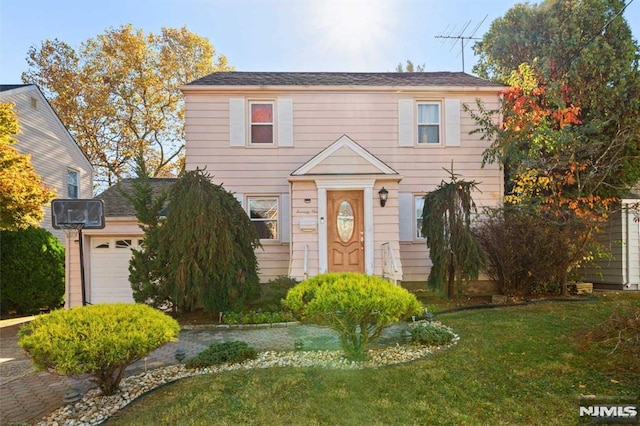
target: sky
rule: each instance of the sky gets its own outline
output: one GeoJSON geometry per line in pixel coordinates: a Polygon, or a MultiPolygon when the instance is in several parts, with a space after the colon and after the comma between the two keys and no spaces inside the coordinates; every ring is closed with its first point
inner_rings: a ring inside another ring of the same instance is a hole
{"type": "MultiPolygon", "coordinates": [[[[28,1],[0,0],[0,84],[21,84],[21,73],[27,69],[26,56],[30,46],[39,47],[45,39],[59,39],[77,50],[82,42],[127,23],[147,33],[159,33],[162,27],[179,28],[185,26],[192,32],[209,39],[218,54],[224,54],[237,71],[292,71],[389,72],[408,59],[416,65],[424,65],[426,71],[462,71],[470,72],[475,61],[471,47],[473,40],[466,40],[463,56],[460,39],[439,37],[481,37],[493,22],[519,1],[501,0],[33,0],[28,1]]],[[[631,26],[635,40],[640,40],[640,0],[625,0],[629,5],[623,15],[631,26]]]]}

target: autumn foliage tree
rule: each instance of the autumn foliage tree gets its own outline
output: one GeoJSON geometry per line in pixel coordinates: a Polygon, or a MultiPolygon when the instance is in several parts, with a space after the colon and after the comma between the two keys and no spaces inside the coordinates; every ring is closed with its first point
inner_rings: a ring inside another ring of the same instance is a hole
{"type": "Polygon", "coordinates": [[[78,50],[59,40],[46,40],[39,46],[31,46],[27,60],[30,69],[22,75],[23,81],[36,84],[41,88],[61,120],[96,167],[95,181],[103,185],[112,185],[121,179],[134,174],[134,159],[139,156],[145,159],[147,168],[153,177],[176,175],[179,170],[184,146],[183,124],[184,120],[184,102],[179,86],[215,71],[231,70],[224,55],[216,56],[214,48],[207,39],[190,32],[185,28],[162,28],[160,34],[146,33],[127,24],[116,28],[112,28],[80,45],[78,50]]]}
{"type": "Polygon", "coordinates": [[[514,219],[513,207],[517,208],[517,220],[528,217],[540,219],[552,229],[547,235],[557,237],[556,246],[547,251],[561,253],[563,274],[560,280],[563,285],[581,263],[600,253],[592,238],[613,202],[640,180],[640,49],[623,14],[629,3],[622,0],[546,0],[536,4],[525,3],[516,5],[495,21],[474,49],[480,59],[474,70],[479,76],[511,86],[505,93],[499,113],[504,118],[501,124],[480,105],[475,116],[483,136],[495,141],[485,156],[485,161],[498,161],[504,166],[507,210],[503,212],[505,220],[514,219]]]}
{"type": "MultiPolygon", "coordinates": [[[[509,86],[503,92],[503,99],[500,111],[487,111],[478,103],[478,112],[465,107],[481,126],[477,131],[494,141],[484,154],[484,161],[489,163],[498,161],[505,167],[506,185],[505,204],[519,207],[544,220],[537,227],[547,227],[553,231],[538,229],[542,233],[546,232],[554,238],[546,238],[542,243],[550,244],[548,252],[560,253],[556,260],[562,273],[557,275],[564,292],[571,272],[599,252],[594,237],[599,225],[607,218],[607,208],[616,198],[599,195],[598,186],[584,177],[593,165],[589,147],[583,147],[584,141],[577,127],[582,126],[580,107],[571,103],[570,88],[558,81],[548,81],[526,64],[521,64],[508,80],[509,86]],[[495,113],[500,113],[503,119],[499,124],[494,121],[495,113]]],[[[503,212],[516,218],[513,206],[503,212]]],[[[517,215],[519,221],[523,217],[520,211],[517,215]]]]}
{"type": "Polygon", "coordinates": [[[26,229],[31,226],[38,226],[43,218],[43,205],[47,204],[56,194],[45,187],[30,161],[30,155],[19,153],[12,145],[17,141],[13,136],[19,133],[19,124],[12,104],[0,103],[0,230],[17,230],[26,229]]]}
{"type": "MultiPolygon", "coordinates": [[[[524,3],[515,6],[493,22],[490,29],[473,48],[480,59],[474,70],[480,76],[500,83],[513,85],[512,73],[525,63],[530,70],[527,77],[534,86],[529,89],[523,84],[528,100],[515,92],[508,92],[504,103],[531,102],[529,106],[544,101],[539,107],[553,114],[564,114],[569,123],[558,119],[553,123],[543,116],[544,111],[529,111],[539,116],[532,126],[544,121],[562,127],[561,131],[542,136],[537,142],[552,148],[555,163],[560,156],[556,148],[562,145],[566,169],[574,168],[566,175],[584,202],[591,194],[605,199],[624,195],[640,178],[640,49],[623,14],[628,3],[622,0],[547,0],[536,4],[524,3]],[[551,141],[552,137],[560,136],[561,140],[551,141]]],[[[540,159],[550,153],[550,148],[537,155],[536,146],[523,139],[520,144],[512,144],[511,154],[524,146],[526,154],[534,154],[532,162],[540,164],[540,159]]],[[[517,108],[528,106],[513,104],[513,113],[518,113],[517,108]]],[[[506,145],[504,136],[502,146],[506,145]]]]}

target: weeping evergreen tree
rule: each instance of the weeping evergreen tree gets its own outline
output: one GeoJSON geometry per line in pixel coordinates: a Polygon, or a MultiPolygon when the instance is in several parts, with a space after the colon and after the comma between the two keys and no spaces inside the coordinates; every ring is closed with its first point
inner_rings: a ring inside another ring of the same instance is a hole
{"type": "Polygon", "coordinates": [[[167,281],[174,304],[181,312],[192,311],[200,306],[211,311],[222,311],[259,293],[259,281],[257,271],[257,262],[254,250],[260,246],[258,235],[251,221],[234,196],[221,186],[212,183],[209,175],[202,170],[185,171],[170,189],[168,197],[169,209],[159,236],[159,254],[167,263],[167,281]]]}
{"type": "Polygon", "coordinates": [[[129,267],[129,280],[132,288],[134,300],[138,303],[146,303],[155,307],[160,307],[171,302],[166,281],[166,275],[163,270],[166,263],[159,256],[159,234],[163,220],[161,213],[165,206],[167,197],[166,191],[162,190],[155,194],[151,182],[150,174],[146,168],[144,160],[140,154],[136,160],[136,170],[137,178],[131,182],[132,190],[128,192],[122,189],[122,194],[131,202],[136,211],[136,217],[145,234],[142,247],[138,249],[133,249],[129,267]]]}
{"type": "Polygon", "coordinates": [[[448,298],[457,297],[462,281],[477,280],[479,272],[486,263],[484,253],[472,233],[471,226],[471,217],[477,210],[471,195],[472,191],[477,189],[477,183],[473,181],[458,180],[459,175],[453,174],[453,164],[451,170],[446,170],[450,175],[450,182],[441,182],[437,189],[425,195],[421,231],[425,237],[433,265],[428,280],[429,285],[447,292],[448,298]]]}

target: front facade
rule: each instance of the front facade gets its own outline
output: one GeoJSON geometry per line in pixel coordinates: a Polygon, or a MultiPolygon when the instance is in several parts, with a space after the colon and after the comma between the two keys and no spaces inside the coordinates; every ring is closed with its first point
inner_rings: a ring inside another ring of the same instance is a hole
{"type": "Polygon", "coordinates": [[[463,106],[474,107],[478,98],[489,108],[497,108],[502,87],[463,73],[271,73],[232,72],[212,74],[182,87],[186,106],[186,169],[204,168],[213,176],[213,180],[235,194],[258,230],[263,248],[257,252],[262,283],[283,274],[299,279],[325,272],[354,271],[384,276],[405,283],[426,281],[430,265],[426,244],[419,232],[422,197],[448,178],[450,169],[463,178],[480,182],[480,191],[473,196],[479,206],[499,204],[503,191],[503,177],[497,165],[481,166],[482,153],[490,143],[471,133],[477,126],[463,106]]]}
{"type": "MultiPolygon", "coordinates": [[[[463,73],[229,73],[215,73],[182,87],[185,97],[186,169],[203,168],[236,197],[247,212],[261,239],[262,249],[257,250],[261,283],[285,274],[300,280],[323,272],[354,271],[383,276],[406,285],[427,280],[430,264],[426,243],[419,232],[423,196],[448,178],[450,169],[463,178],[477,180],[481,192],[473,194],[478,207],[499,205],[503,191],[503,177],[498,165],[481,166],[482,153],[490,143],[471,133],[477,126],[463,106],[474,107],[478,98],[489,108],[497,108],[502,87],[463,73]]],[[[128,264],[132,249],[140,245],[143,235],[132,208],[119,190],[130,190],[131,182],[125,180],[97,197],[105,202],[106,228],[84,231],[86,296],[88,303],[133,302],[128,276],[128,264]]],[[[83,303],[78,279],[67,297],[73,306],[83,303]]],[[[171,179],[152,179],[155,190],[166,190],[172,183],[171,179]]]]}

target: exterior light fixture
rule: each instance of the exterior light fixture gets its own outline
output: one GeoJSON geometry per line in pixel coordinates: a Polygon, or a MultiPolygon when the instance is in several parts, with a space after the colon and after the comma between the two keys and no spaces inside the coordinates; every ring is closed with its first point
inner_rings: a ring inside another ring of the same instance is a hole
{"type": "Polygon", "coordinates": [[[71,411],[74,418],[76,414],[75,405],[76,403],[82,400],[82,395],[78,389],[72,388],[66,392],[64,396],[63,403],[71,407],[71,411]]]}
{"type": "Polygon", "coordinates": [[[385,206],[388,198],[388,192],[383,186],[382,189],[378,192],[380,201],[380,206],[383,207],[385,206]]]}
{"type": "Polygon", "coordinates": [[[186,351],[182,348],[178,348],[175,353],[175,359],[180,363],[185,359],[186,355],[186,351]]]}

